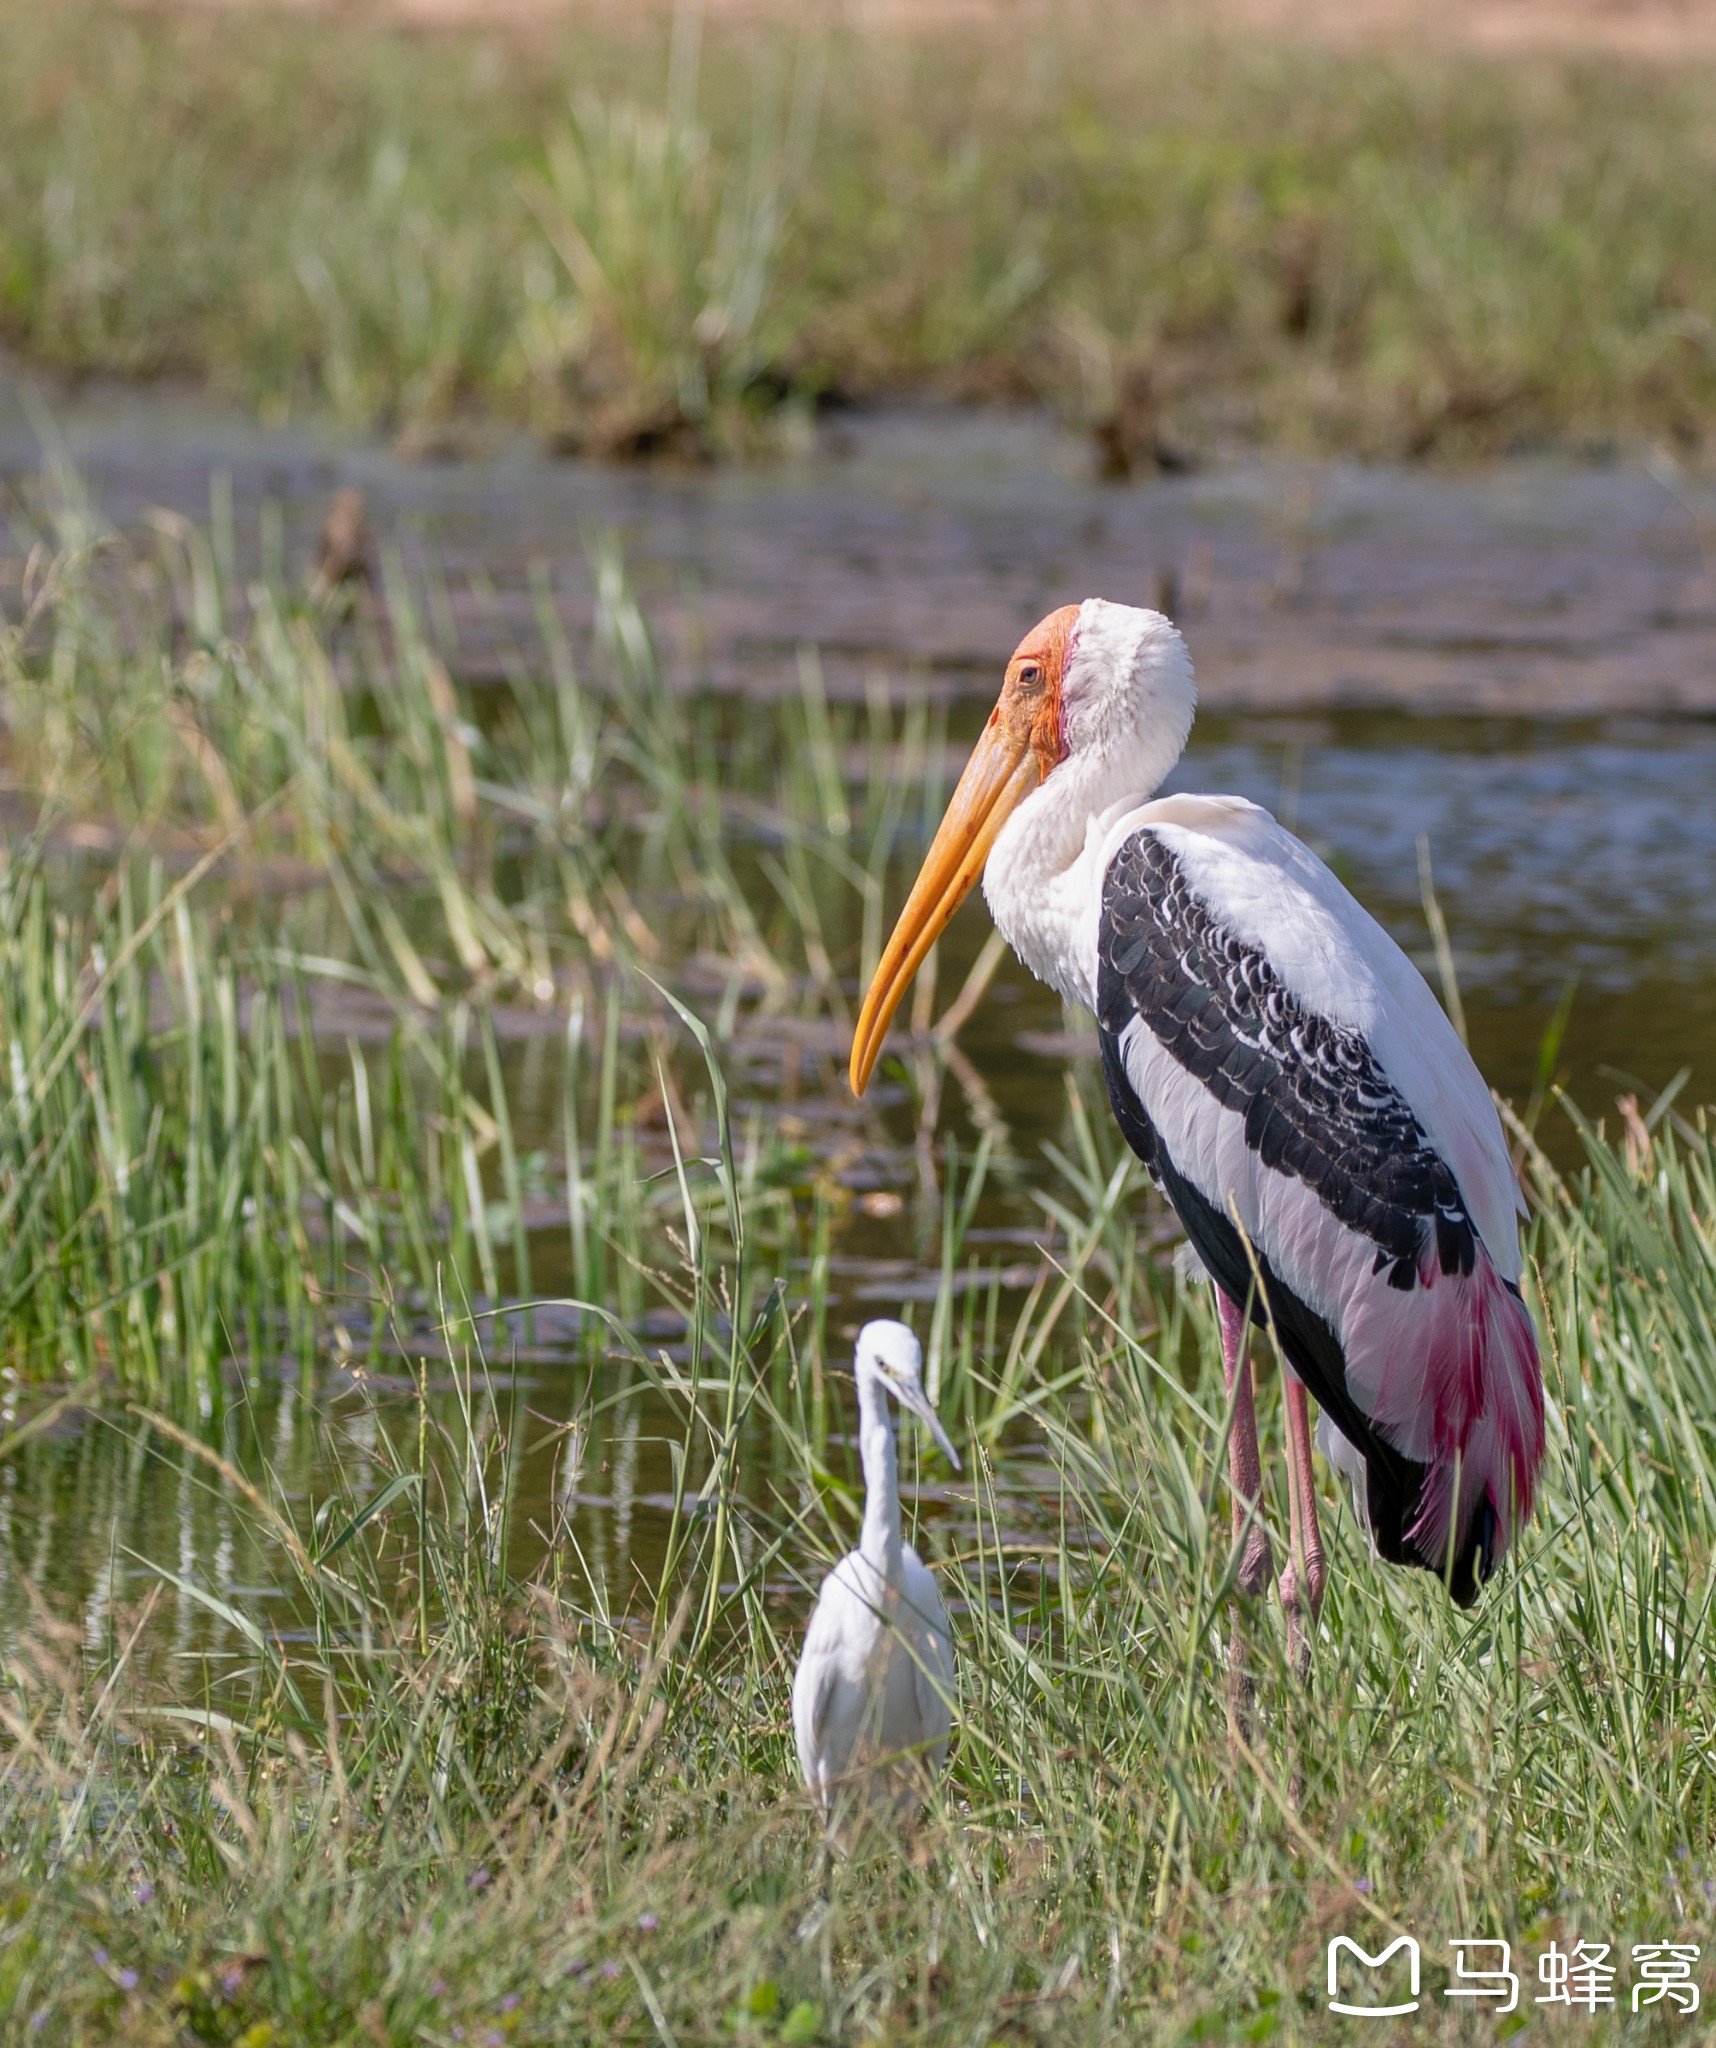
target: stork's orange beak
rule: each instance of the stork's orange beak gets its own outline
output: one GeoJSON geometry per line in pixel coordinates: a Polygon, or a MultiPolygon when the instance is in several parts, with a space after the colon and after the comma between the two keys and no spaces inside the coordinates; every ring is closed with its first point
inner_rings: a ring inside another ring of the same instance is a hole
{"type": "Polygon", "coordinates": [[[862,1007],[851,1052],[850,1081],[855,1094],[863,1094],[891,1021],[925,957],[981,874],[991,848],[1007,818],[1041,780],[1038,762],[1027,744],[994,724],[987,726],[959,782],[918,877],[886,947],[862,1007]]]}
{"type": "Polygon", "coordinates": [[[1009,816],[1062,758],[1060,695],[1066,655],[1079,607],[1067,606],[1045,618],[1021,644],[1010,663],[1001,695],[962,775],[865,997],[854,1037],[849,1072],[854,1094],[862,1095],[880,1053],[889,1026],[920,965],[982,873],[992,847],[1009,816]]]}

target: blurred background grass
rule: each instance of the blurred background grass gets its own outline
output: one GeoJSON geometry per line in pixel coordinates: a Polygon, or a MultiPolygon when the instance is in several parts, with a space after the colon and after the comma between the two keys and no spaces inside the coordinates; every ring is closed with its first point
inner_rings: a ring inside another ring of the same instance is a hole
{"type": "Polygon", "coordinates": [[[1112,469],[1172,464],[1236,444],[1416,456],[1561,445],[1589,451],[1641,436],[1704,445],[1716,392],[1716,62],[1695,40],[1670,63],[1561,43],[1500,57],[1450,40],[1309,40],[1285,22],[1105,4],[862,20],[641,8],[423,28],[378,13],[28,5],[0,5],[0,335],[29,361],[70,373],[192,377],[277,417],[305,408],[438,444],[472,417],[523,421],[558,443],[610,452],[724,452],[788,439],[830,401],[906,392],[1043,401],[1093,434],[1112,469]]]}

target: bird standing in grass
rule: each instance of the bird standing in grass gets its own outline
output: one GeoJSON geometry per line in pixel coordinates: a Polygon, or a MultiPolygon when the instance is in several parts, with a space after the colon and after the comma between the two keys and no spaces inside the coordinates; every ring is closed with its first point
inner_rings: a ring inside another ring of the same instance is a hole
{"type": "Polygon", "coordinates": [[[843,1811],[885,1807],[902,1816],[916,1810],[945,1763],[952,1718],[954,1664],[947,1617],[933,1577],[903,1537],[898,1485],[896,1431],[888,1396],[919,1417],[957,1470],[960,1461],[921,1384],[921,1351],[917,1338],[901,1323],[878,1319],[860,1331],[855,1361],[865,1502],[860,1542],[824,1579],[793,1685],[793,1717],[801,1771],[834,1834],[843,1811]]]}
{"type": "Polygon", "coordinates": [[[1459,1605],[1471,1605],[1530,1513],[1545,1440],[1543,1389],[1534,1329],[1521,1295],[1517,1184],[1496,1107],[1467,1050],[1411,961],[1317,858],[1261,808],[1233,796],[1153,796],[1185,746],[1196,702],[1191,664],[1179,632],[1159,613],[1091,599],[1049,614],[1022,643],[866,995],[851,1055],[851,1085],[862,1093],[893,1015],[922,959],[980,874],[996,923],[1026,967],[1097,1018],[1107,1092],[1121,1130],[1176,1211],[1216,1289],[1232,1421],[1229,1450],[1241,1590],[1260,1595],[1273,1578],[1247,1345],[1248,1323],[1269,1329],[1284,1355],[1291,1554],[1281,1584],[1294,1663],[1307,1675],[1326,1568],[1316,1514],[1307,1394],[1318,1400],[1324,1455],[1349,1480],[1378,1553],[1440,1576],[1459,1605]]]}

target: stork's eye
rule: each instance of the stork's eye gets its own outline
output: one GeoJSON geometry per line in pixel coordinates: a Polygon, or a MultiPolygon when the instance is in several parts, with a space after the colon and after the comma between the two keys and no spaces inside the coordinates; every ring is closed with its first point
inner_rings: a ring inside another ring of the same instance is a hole
{"type": "Polygon", "coordinates": [[[1034,685],[1040,683],[1042,676],[1040,664],[1033,662],[1027,662],[1020,668],[1018,680],[1023,684],[1034,685]]]}

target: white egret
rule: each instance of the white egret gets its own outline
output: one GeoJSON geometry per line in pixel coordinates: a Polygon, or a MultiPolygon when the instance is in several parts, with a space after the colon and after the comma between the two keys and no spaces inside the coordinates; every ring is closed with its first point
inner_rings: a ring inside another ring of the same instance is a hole
{"type": "Polygon", "coordinates": [[[951,1726],[955,1674],[948,1620],[933,1576],[903,1537],[898,1486],[896,1433],[888,1396],[919,1417],[957,1470],[960,1461],[921,1384],[921,1351],[917,1338],[902,1323],[878,1319],[859,1334],[855,1361],[865,1502],[860,1542],[824,1579],[809,1625],[793,1688],[793,1719],[802,1774],[834,1833],[843,1809],[888,1808],[900,1816],[915,1811],[945,1763],[951,1726]]]}

